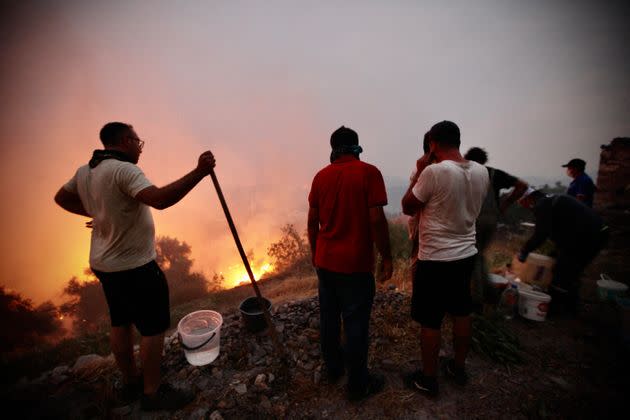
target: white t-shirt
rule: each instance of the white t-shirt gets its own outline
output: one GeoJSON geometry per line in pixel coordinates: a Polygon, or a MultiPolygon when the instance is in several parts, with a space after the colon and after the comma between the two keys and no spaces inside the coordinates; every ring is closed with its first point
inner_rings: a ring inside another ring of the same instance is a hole
{"type": "Polygon", "coordinates": [[[476,254],[477,250],[475,246],[475,222],[488,189],[489,181],[488,171],[484,166],[472,161],[463,163],[447,160],[439,163],[430,165],[424,169],[412,190],[415,197],[425,204],[420,215],[419,229],[420,233],[418,259],[423,260],[446,261],[453,261],[463,259],[476,254]]]}
{"type": "Polygon", "coordinates": [[[134,198],[137,193],[146,188],[153,185],[139,168],[134,164],[113,159],[103,161],[93,169],[87,165],[80,167],[72,178],[63,186],[67,191],[78,194],[85,209],[93,219],[90,253],[90,266],[96,270],[106,272],[122,271],[139,267],[156,258],[154,222],[149,207],[134,198]]]}

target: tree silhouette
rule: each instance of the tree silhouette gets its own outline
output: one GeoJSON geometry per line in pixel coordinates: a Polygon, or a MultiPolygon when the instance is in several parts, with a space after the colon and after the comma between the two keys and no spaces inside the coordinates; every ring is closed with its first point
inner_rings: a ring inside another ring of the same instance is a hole
{"type": "Polygon", "coordinates": [[[64,295],[69,296],[71,299],[63,303],[60,308],[63,313],[74,318],[73,324],[75,332],[79,334],[93,332],[97,329],[99,325],[107,322],[108,310],[106,300],[100,283],[94,276],[90,269],[88,268],[83,271],[87,278],[81,281],[75,276],[70,279],[64,290],[64,295]]]}
{"type": "Polygon", "coordinates": [[[282,229],[282,236],[278,241],[270,245],[267,252],[269,257],[272,258],[275,271],[280,274],[290,272],[294,272],[301,273],[312,269],[311,263],[310,248],[306,239],[297,232],[293,224],[286,224],[282,229]]]}
{"type": "MultiPolygon", "coordinates": [[[[164,272],[169,285],[171,306],[204,296],[208,292],[210,283],[202,273],[191,271],[193,262],[190,256],[192,248],[185,242],[167,236],[156,238],[156,260],[164,272]]],[[[64,294],[70,298],[59,308],[63,314],[74,317],[75,333],[90,333],[95,331],[108,321],[108,310],[101,284],[88,267],[84,272],[86,279],[80,280],[76,277],[71,278],[64,289],[64,294]]],[[[217,285],[213,283],[215,290],[217,285]]]]}
{"type": "Polygon", "coordinates": [[[164,272],[168,281],[170,289],[171,303],[176,304],[204,296],[208,291],[208,281],[202,273],[196,272],[191,272],[193,261],[190,256],[191,252],[191,247],[185,242],[167,236],[157,237],[156,246],[157,256],[156,260],[164,272]]]}
{"type": "Polygon", "coordinates": [[[60,320],[58,308],[48,301],[34,308],[31,300],[23,298],[19,293],[8,291],[0,285],[0,351],[4,353],[26,349],[44,340],[56,339],[65,333],[60,320]]]}

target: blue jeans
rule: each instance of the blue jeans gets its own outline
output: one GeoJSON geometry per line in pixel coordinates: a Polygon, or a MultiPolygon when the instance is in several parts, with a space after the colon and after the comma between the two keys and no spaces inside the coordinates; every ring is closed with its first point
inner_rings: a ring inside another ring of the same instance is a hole
{"type": "Polygon", "coordinates": [[[336,376],[342,375],[346,366],[348,371],[348,388],[360,390],[367,385],[368,371],[369,324],[372,306],[375,293],[375,281],[372,273],[361,273],[347,274],[332,272],[322,269],[316,269],[319,280],[320,324],[321,348],[324,361],[329,375],[336,376]],[[345,347],[340,344],[341,324],[342,318],[345,335],[345,347]]]}

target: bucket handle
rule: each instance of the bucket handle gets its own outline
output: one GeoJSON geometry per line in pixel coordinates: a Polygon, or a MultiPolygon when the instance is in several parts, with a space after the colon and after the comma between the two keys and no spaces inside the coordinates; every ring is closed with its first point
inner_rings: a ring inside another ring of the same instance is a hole
{"type": "Polygon", "coordinates": [[[198,350],[207,344],[216,336],[216,332],[213,332],[211,336],[206,340],[200,344],[196,346],[192,347],[185,345],[181,337],[181,335],[178,331],[178,337],[180,344],[185,350],[190,351],[198,350]]]}

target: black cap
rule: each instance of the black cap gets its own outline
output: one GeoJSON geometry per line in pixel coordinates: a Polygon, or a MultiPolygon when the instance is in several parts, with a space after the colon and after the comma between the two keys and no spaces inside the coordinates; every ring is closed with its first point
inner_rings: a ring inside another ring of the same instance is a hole
{"type": "Polygon", "coordinates": [[[575,158],[570,160],[567,164],[562,165],[562,167],[564,167],[575,168],[579,170],[584,171],[586,164],[587,163],[583,160],[578,158],[575,158]]]}
{"type": "Polygon", "coordinates": [[[336,130],[332,133],[330,140],[330,144],[333,149],[338,148],[342,146],[351,146],[359,144],[358,134],[353,130],[345,126],[341,126],[336,130]]]}

